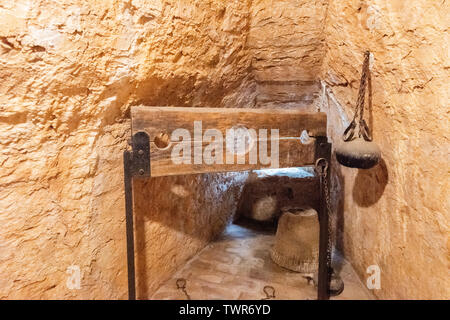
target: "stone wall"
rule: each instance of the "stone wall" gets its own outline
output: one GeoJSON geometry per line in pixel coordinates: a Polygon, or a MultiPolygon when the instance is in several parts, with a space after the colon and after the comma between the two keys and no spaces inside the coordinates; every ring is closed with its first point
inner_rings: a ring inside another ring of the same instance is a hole
{"type": "Polygon", "coordinates": [[[318,83],[320,67],[323,59],[325,50],[323,29],[326,15],[327,0],[281,0],[277,1],[267,0],[253,0],[251,8],[250,29],[247,44],[252,59],[251,72],[256,82],[256,107],[265,108],[275,107],[300,108],[307,110],[316,110],[316,105],[319,89],[318,83]]]}
{"type": "MultiPolygon", "coordinates": [[[[0,298],[61,299],[127,298],[122,152],[129,137],[129,106],[138,104],[159,105],[232,107],[245,106],[253,99],[254,88],[248,76],[250,62],[245,48],[246,36],[249,25],[249,1],[243,1],[93,1],[71,0],[60,2],[41,0],[4,1],[0,6],[0,152],[0,298]],[[67,268],[72,265],[79,266],[82,274],[81,290],[69,290],[66,285],[67,268]]],[[[141,186],[152,201],[144,204],[137,198],[137,240],[138,296],[144,298],[180,264],[200,249],[219,232],[235,208],[234,194],[238,192],[245,174],[205,175],[178,178],[156,179],[141,186]]]]}
{"type": "MultiPolygon", "coordinates": [[[[345,126],[356,98],[363,50],[370,49],[374,54],[372,73],[372,111],[370,115],[376,141],[383,148],[382,164],[370,171],[359,171],[335,166],[333,197],[337,212],[338,246],[352,262],[363,279],[367,267],[375,263],[381,267],[381,289],[375,292],[380,298],[449,298],[448,262],[450,242],[448,238],[448,128],[446,115],[448,96],[448,41],[446,19],[449,13],[444,1],[374,1],[300,0],[264,1],[176,0],[82,1],[14,0],[0,3],[0,225],[0,298],[118,299],[127,297],[122,166],[122,154],[129,136],[129,106],[134,105],[174,105],[188,107],[293,107],[316,111],[321,91],[320,78],[327,88],[321,98],[321,107],[329,112],[330,133],[336,138],[345,126]],[[77,265],[82,273],[81,290],[69,290],[66,285],[67,267],[77,265]]],[[[232,173],[163,178],[137,182],[136,219],[138,296],[145,298],[180,265],[219,233],[236,208],[236,201],[246,175],[232,173]]]]}
{"type": "Polygon", "coordinates": [[[373,52],[371,101],[370,110],[366,114],[373,129],[374,139],[382,150],[382,162],[371,170],[359,170],[335,166],[334,189],[335,206],[337,210],[338,245],[357,270],[361,278],[366,279],[369,275],[365,270],[371,265],[378,265],[381,270],[381,289],[372,291],[381,299],[441,299],[450,297],[449,258],[449,182],[448,165],[449,151],[448,102],[449,98],[448,41],[448,5],[441,1],[418,0],[413,3],[401,0],[347,1],[330,0],[325,31],[327,51],[323,66],[323,77],[328,93],[324,97],[324,108],[330,107],[330,132],[336,141],[352,116],[357,94],[364,51],[368,49],[373,52]]]}

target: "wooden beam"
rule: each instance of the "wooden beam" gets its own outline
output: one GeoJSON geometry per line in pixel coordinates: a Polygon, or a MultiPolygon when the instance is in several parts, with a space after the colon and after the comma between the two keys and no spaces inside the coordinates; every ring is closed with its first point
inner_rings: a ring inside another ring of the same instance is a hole
{"type": "Polygon", "coordinates": [[[280,137],[299,137],[302,131],[306,130],[310,136],[326,136],[326,114],[319,112],[308,112],[295,110],[277,109],[219,108],[195,108],[173,107],[151,107],[135,106],[131,108],[132,129],[134,133],[142,130],[148,133],[151,141],[154,141],[154,137],[162,132],[169,134],[178,128],[183,128],[188,130],[193,138],[194,125],[194,121],[202,121],[202,131],[209,129],[217,129],[221,131],[225,134],[225,130],[237,125],[243,126],[257,130],[262,129],[278,129],[280,137]]]}
{"type": "MultiPolygon", "coordinates": [[[[150,145],[151,153],[151,176],[162,176],[188,174],[215,172],[241,171],[254,169],[269,168],[297,167],[314,164],[315,150],[314,140],[307,144],[302,144],[300,139],[280,139],[278,142],[278,156],[272,155],[271,140],[267,142],[267,153],[266,162],[261,161],[261,154],[258,150],[258,146],[261,141],[257,141],[245,154],[237,155],[232,152],[228,152],[225,144],[220,148],[223,152],[220,158],[213,159],[216,154],[211,157],[209,152],[205,152],[206,143],[196,145],[193,141],[172,143],[169,147],[162,149],[158,148],[152,141],[150,145]],[[191,148],[189,154],[180,153],[179,163],[174,163],[172,155],[174,146],[191,148]],[[200,163],[195,164],[194,151],[201,155],[200,163]],[[251,161],[252,156],[257,161],[251,161]],[[277,165],[274,160],[276,156],[277,165]]],[[[212,147],[221,147],[217,144],[211,144],[212,147]]]]}
{"type": "Polygon", "coordinates": [[[141,130],[147,132],[150,138],[150,154],[151,176],[162,176],[214,172],[237,171],[265,168],[313,165],[315,157],[315,139],[310,139],[309,143],[302,143],[300,136],[303,130],[307,131],[310,136],[317,136],[324,135],[326,130],[326,114],[282,109],[241,109],[207,108],[153,107],[132,107],[131,111],[133,135],[141,130]],[[227,135],[227,129],[238,128],[254,129],[258,135],[251,139],[243,155],[238,155],[227,147],[226,142],[206,142],[203,135],[207,129],[216,129],[225,139],[227,135]],[[189,134],[181,139],[172,133],[177,129],[186,129],[189,134]],[[194,122],[197,122],[197,130],[200,120],[201,124],[200,135],[194,133],[194,122]],[[261,156],[266,153],[260,151],[260,145],[267,146],[267,158],[261,156]],[[268,129],[266,138],[259,135],[259,129],[268,129]],[[278,129],[278,134],[272,134],[271,129],[278,129]],[[165,144],[161,145],[161,135],[165,138],[165,144]],[[214,148],[214,153],[208,152],[214,148]]]}

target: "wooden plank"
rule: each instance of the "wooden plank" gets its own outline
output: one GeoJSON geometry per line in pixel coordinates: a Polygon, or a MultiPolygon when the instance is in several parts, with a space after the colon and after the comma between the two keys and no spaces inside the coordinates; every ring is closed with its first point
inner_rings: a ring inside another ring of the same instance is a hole
{"type": "Polygon", "coordinates": [[[314,165],[315,155],[315,144],[313,139],[307,144],[302,144],[300,139],[278,139],[278,156],[272,154],[272,150],[271,146],[272,140],[267,141],[267,154],[265,159],[260,157],[261,153],[258,151],[259,141],[243,155],[237,155],[232,152],[228,152],[225,143],[222,147],[223,152],[220,162],[215,157],[219,154],[213,154],[213,158],[209,158],[210,152],[205,152],[206,145],[218,146],[218,144],[211,144],[203,143],[199,145],[192,141],[182,142],[173,142],[166,148],[160,149],[152,141],[150,145],[151,153],[151,176],[161,176],[215,172],[239,171],[266,168],[273,168],[294,167],[310,165],[314,165]],[[190,151],[187,155],[181,152],[177,154],[175,158],[171,157],[174,146],[183,147],[187,147],[190,151]],[[197,158],[198,164],[195,164],[194,153],[197,150],[197,155],[201,155],[201,159],[197,158]]]}
{"type": "Polygon", "coordinates": [[[181,128],[187,129],[194,140],[194,121],[201,121],[202,130],[215,129],[220,130],[224,135],[226,130],[235,126],[239,126],[257,130],[262,129],[279,129],[279,137],[299,137],[302,131],[306,130],[310,136],[326,136],[326,114],[319,112],[308,112],[295,110],[277,109],[220,108],[194,108],[172,107],[156,107],[134,106],[131,109],[132,129],[133,133],[143,130],[149,134],[151,142],[158,134],[165,133],[171,137],[171,133],[176,129],[181,128]]]}
{"type": "Polygon", "coordinates": [[[326,135],[326,113],[319,113],[280,109],[237,109],[203,108],[155,107],[132,107],[131,111],[132,121],[132,133],[143,131],[147,132],[150,138],[151,176],[162,176],[214,172],[237,171],[266,168],[276,168],[301,166],[314,164],[315,148],[315,140],[311,138],[308,144],[303,144],[300,139],[301,131],[306,130],[310,136],[317,136],[326,135]],[[246,142],[250,141],[249,150],[245,150],[244,155],[238,155],[227,149],[227,130],[233,128],[249,129],[254,135],[246,142]],[[213,128],[223,140],[216,142],[205,141],[204,132],[213,128]],[[187,134],[182,137],[173,134],[176,129],[184,129],[187,134]],[[261,145],[268,145],[265,153],[259,150],[261,145]],[[207,152],[213,149],[220,152],[220,156],[207,152]],[[260,134],[260,129],[266,129],[266,136],[260,134]],[[278,134],[270,130],[278,128],[278,134]],[[275,146],[273,151],[271,145],[278,146],[278,153],[275,146]],[[160,143],[163,135],[165,144],[160,143]],[[268,158],[260,157],[266,153],[268,158]],[[201,120],[201,129],[197,126],[201,120]]]}

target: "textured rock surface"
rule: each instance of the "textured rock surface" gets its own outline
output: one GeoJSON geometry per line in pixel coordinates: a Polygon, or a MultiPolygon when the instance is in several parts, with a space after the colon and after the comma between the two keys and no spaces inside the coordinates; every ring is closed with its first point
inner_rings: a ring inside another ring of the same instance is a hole
{"type": "Polygon", "coordinates": [[[279,1],[257,0],[252,2],[249,34],[247,44],[252,58],[251,71],[255,79],[257,94],[255,103],[257,107],[291,107],[307,109],[313,109],[319,88],[317,84],[318,74],[325,52],[323,27],[326,15],[326,0],[283,0],[279,1]]]}
{"type": "MultiPolygon", "coordinates": [[[[373,111],[374,137],[382,148],[383,162],[371,171],[361,171],[339,168],[333,180],[333,194],[338,211],[339,244],[364,279],[367,266],[378,263],[382,272],[381,290],[374,292],[381,298],[449,298],[448,262],[450,243],[448,236],[448,127],[446,114],[448,101],[448,41],[446,18],[449,13],[445,2],[418,0],[412,5],[402,0],[388,1],[287,0],[277,1],[161,0],[99,1],[65,0],[57,3],[43,0],[14,0],[0,3],[0,225],[0,298],[126,298],[125,232],[122,180],[122,153],[129,135],[128,111],[131,104],[230,107],[250,106],[265,107],[277,106],[316,109],[320,88],[317,81],[322,77],[331,89],[322,108],[329,108],[331,131],[337,137],[355,100],[363,51],[368,48],[374,52],[373,75],[373,111]],[[70,290],[66,287],[67,267],[78,264],[82,273],[81,290],[70,290]]],[[[144,299],[181,264],[219,232],[235,207],[234,200],[246,175],[229,174],[165,178],[137,183],[143,192],[137,197],[138,293],[144,299]]]]}
{"type": "Polygon", "coordinates": [[[275,197],[271,196],[265,196],[259,199],[258,199],[253,203],[250,215],[254,219],[260,221],[267,221],[273,219],[274,215],[275,215],[277,207],[277,202],[275,197]]]}
{"type": "Polygon", "coordinates": [[[257,0],[252,2],[250,31],[248,39],[248,46],[253,53],[252,70],[258,81],[312,81],[317,80],[317,71],[322,62],[325,47],[324,42],[323,30],[326,8],[326,1],[322,0],[313,1],[301,0],[289,0],[275,1],[257,0]]]}
{"type": "MultiPolygon", "coordinates": [[[[0,76],[2,83],[0,90],[0,224],[0,298],[123,298],[127,297],[122,166],[122,154],[129,136],[128,109],[133,104],[232,107],[247,105],[254,91],[247,80],[250,63],[244,49],[249,21],[249,3],[245,1],[81,1],[23,1],[2,1],[0,5],[0,76]],[[66,288],[67,268],[72,265],[79,265],[82,275],[80,291],[66,288]]],[[[153,260],[150,250],[159,258],[155,265],[147,263],[145,274],[142,260],[138,260],[139,293],[142,298],[175,270],[176,266],[206,244],[221,228],[233,209],[233,191],[243,176],[230,174],[225,176],[212,175],[156,180],[148,183],[145,190],[159,190],[165,198],[153,198],[146,208],[139,207],[138,217],[139,257],[147,255],[147,261],[153,260]],[[150,235],[151,231],[165,237],[158,241],[150,235]],[[163,222],[173,216],[172,224],[163,222]],[[179,209],[175,219],[174,208],[179,209]]]]}
{"type": "Polygon", "coordinates": [[[237,217],[244,217],[261,221],[273,221],[278,219],[284,208],[298,208],[309,207],[318,208],[319,204],[319,186],[317,177],[309,170],[300,169],[296,172],[276,173],[268,174],[261,170],[256,173],[252,172],[246,182],[244,186],[237,211],[237,217]]]}
{"type": "Polygon", "coordinates": [[[375,56],[372,65],[372,112],[366,112],[373,127],[374,139],[382,149],[382,162],[376,167],[367,171],[336,167],[337,175],[333,180],[335,186],[334,195],[339,214],[337,219],[338,229],[342,231],[337,242],[363,279],[369,277],[365,270],[371,265],[378,265],[381,270],[381,289],[372,291],[380,298],[407,299],[450,298],[449,256],[449,180],[448,167],[449,149],[448,102],[449,98],[448,39],[448,5],[443,1],[417,0],[413,4],[403,1],[344,1],[330,0],[327,17],[326,30],[327,53],[323,67],[323,78],[332,91],[324,105],[329,104],[332,127],[330,131],[336,139],[340,136],[349,117],[353,116],[353,107],[356,99],[364,51],[369,48],[375,56]],[[337,196],[341,189],[344,195],[340,200],[337,196]]]}

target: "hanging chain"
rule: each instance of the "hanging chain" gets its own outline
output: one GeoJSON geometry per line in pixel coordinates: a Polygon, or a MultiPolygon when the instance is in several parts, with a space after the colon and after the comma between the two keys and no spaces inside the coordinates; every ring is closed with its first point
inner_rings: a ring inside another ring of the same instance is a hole
{"type": "MultiPolygon", "coordinates": [[[[327,267],[329,268],[329,272],[331,272],[331,259],[332,249],[331,234],[332,230],[331,229],[331,224],[329,220],[328,223],[327,230],[328,234],[327,253],[327,267]]],[[[330,218],[331,210],[331,203],[329,194],[328,181],[326,171],[325,172],[323,176],[323,181],[326,200],[327,212],[329,218],[330,218]]]]}
{"type": "MultiPolygon", "coordinates": [[[[320,183],[324,188],[325,198],[327,213],[329,218],[332,211],[331,208],[331,203],[327,176],[328,166],[328,161],[323,158],[319,158],[315,164],[316,171],[319,175],[320,179],[320,183]]],[[[332,250],[331,233],[332,235],[331,224],[328,220],[327,229],[328,236],[327,239],[327,251],[326,260],[328,272],[331,273],[331,258],[332,250]]]]}
{"type": "Polygon", "coordinates": [[[187,299],[187,300],[191,300],[191,298],[189,294],[187,293],[186,286],[186,279],[182,278],[180,278],[176,280],[177,289],[181,290],[185,295],[187,299]]]}
{"type": "Polygon", "coordinates": [[[353,139],[358,118],[359,129],[358,136],[361,137],[361,136],[367,141],[373,140],[370,134],[369,129],[364,119],[363,120],[364,113],[365,93],[369,77],[370,77],[369,63],[370,61],[370,52],[366,51],[364,55],[364,59],[363,64],[359,90],[353,119],[349,125],[344,132],[343,137],[343,141],[349,141],[353,139]]]}
{"type": "MultiPolygon", "coordinates": [[[[316,162],[315,167],[316,171],[319,175],[320,179],[320,183],[323,184],[325,196],[327,212],[328,218],[332,212],[331,205],[327,176],[328,166],[328,161],[323,158],[319,158],[316,162]],[[321,166],[321,161],[323,163],[321,166]]],[[[331,258],[332,248],[331,235],[332,231],[331,228],[331,224],[328,220],[327,231],[328,234],[327,247],[326,263],[329,274],[332,271],[331,266],[331,258]]],[[[182,278],[178,278],[176,282],[177,288],[184,293],[188,300],[192,300],[186,289],[186,279],[182,278]]],[[[268,300],[276,298],[275,292],[275,288],[271,286],[266,286],[262,289],[267,296],[260,300],[268,300]]]]}

